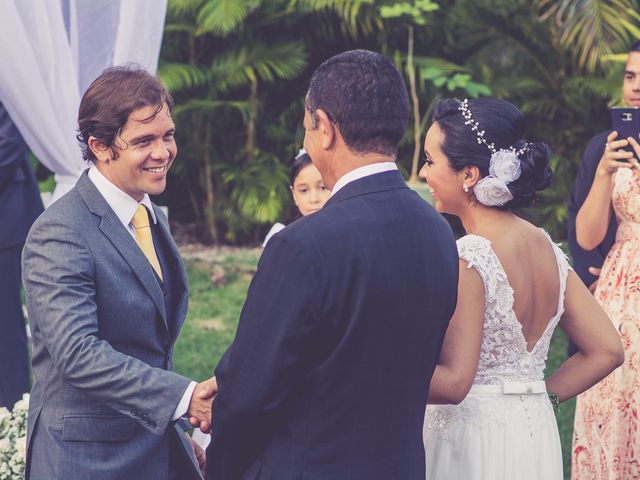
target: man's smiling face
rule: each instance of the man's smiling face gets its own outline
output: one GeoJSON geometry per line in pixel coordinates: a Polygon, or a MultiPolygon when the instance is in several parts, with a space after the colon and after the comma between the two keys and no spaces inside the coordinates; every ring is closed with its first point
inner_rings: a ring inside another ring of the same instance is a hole
{"type": "Polygon", "coordinates": [[[166,103],[159,112],[156,106],[146,106],[132,112],[124,126],[116,137],[114,144],[111,148],[116,155],[115,159],[111,158],[109,150],[102,151],[96,163],[97,167],[108,180],[137,201],[141,200],[145,193],[152,195],[157,195],[163,192],[166,186],[166,179],[167,173],[173,162],[177,153],[177,148],[174,137],[175,127],[168,107],[166,103]]]}

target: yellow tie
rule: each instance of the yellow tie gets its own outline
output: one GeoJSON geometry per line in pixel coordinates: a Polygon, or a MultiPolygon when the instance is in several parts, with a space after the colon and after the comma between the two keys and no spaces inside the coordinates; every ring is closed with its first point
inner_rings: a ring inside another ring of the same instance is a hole
{"type": "Polygon", "coordinates": [[[162,280],[163,278],[161,268],[157,258],[153,242],[149,219],[147,210],[144,205],[139,205],[135,213],[131,223],[135,230],[135,235],[136,241],[140,248],[151,264],[155,271],[162,280]]]}

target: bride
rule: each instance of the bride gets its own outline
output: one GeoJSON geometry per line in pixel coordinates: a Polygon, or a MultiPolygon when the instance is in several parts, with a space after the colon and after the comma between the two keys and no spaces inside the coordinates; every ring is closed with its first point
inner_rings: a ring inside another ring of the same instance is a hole
{"type": "Polygon", "coordinates": [[[440,357],[431,382],[424,428],[427,479],[563,479],[560,441],[554,413],[557,404],[582,392],[603,378],[623,362],[623,351],[619,337],[601,308],[570,267],[565,256],[545,232],[512,213],[512,209],[530,206],[537,193],[551,183],[548,147],[542,143],[528,143],[524,138],[526,125],[522,113],[508,102],[491,98],[472,100],[445,99],[437,105],[425,142],[426,163],[420,174],[428,183],[438,211],[458,215],[468,234],[457,242],[460,260],[458,304],[447,331],[440,357]],[[545,381],[543,375],[551,336],[557,324],[581,350],[545,381]]]}

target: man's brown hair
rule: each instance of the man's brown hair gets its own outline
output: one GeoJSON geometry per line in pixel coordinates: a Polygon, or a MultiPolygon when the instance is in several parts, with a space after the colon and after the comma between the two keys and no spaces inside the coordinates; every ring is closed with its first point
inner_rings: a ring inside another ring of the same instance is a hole
{"type": "Polygon", "coordinates": [[[117,158],[117,154],[112,147],[116,145],[121,148],[127,148],[115,143],[121,130],[127,122],[131,113],[141,108],[149,106],[156,106],[156,111],[146,121],[151,121],[166,104],[171,113],[174,105],[172,97],[160,81],[138,65],[130,64],[122,66],[111,67],[105,70],[89,87],[83,96],[80,104],[78,118],[78,131],[77,138],[81,146],[83,158],[88,161],[95,162],[95,157],[88,145],[89,136],[93,136],[100,141],[110,149],[112,158],[117,158]]]}

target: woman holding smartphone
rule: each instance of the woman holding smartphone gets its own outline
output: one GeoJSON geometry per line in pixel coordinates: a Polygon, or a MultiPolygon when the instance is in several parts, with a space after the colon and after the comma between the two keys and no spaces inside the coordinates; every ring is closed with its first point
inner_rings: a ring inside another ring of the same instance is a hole
{"type": "Polygon", "coordinates": [[[594,295],[609,317],[620,335],[625,352],[625,363],[599,383],[579,396],[577,400],[572,453],[572,479],[640,478],[640,312],[640,164],[640,145],[637,137],[619,138],[615,130],[607,138],[607,144],[588,195],[576,218],[576,235],[578,244],[585,250],[592,250],[602,242],[612,215],[616,215],[619,224],[614,245],[605,260],[594,295]],[[623,148],[632,146],[633,153],[623,148]]]}

